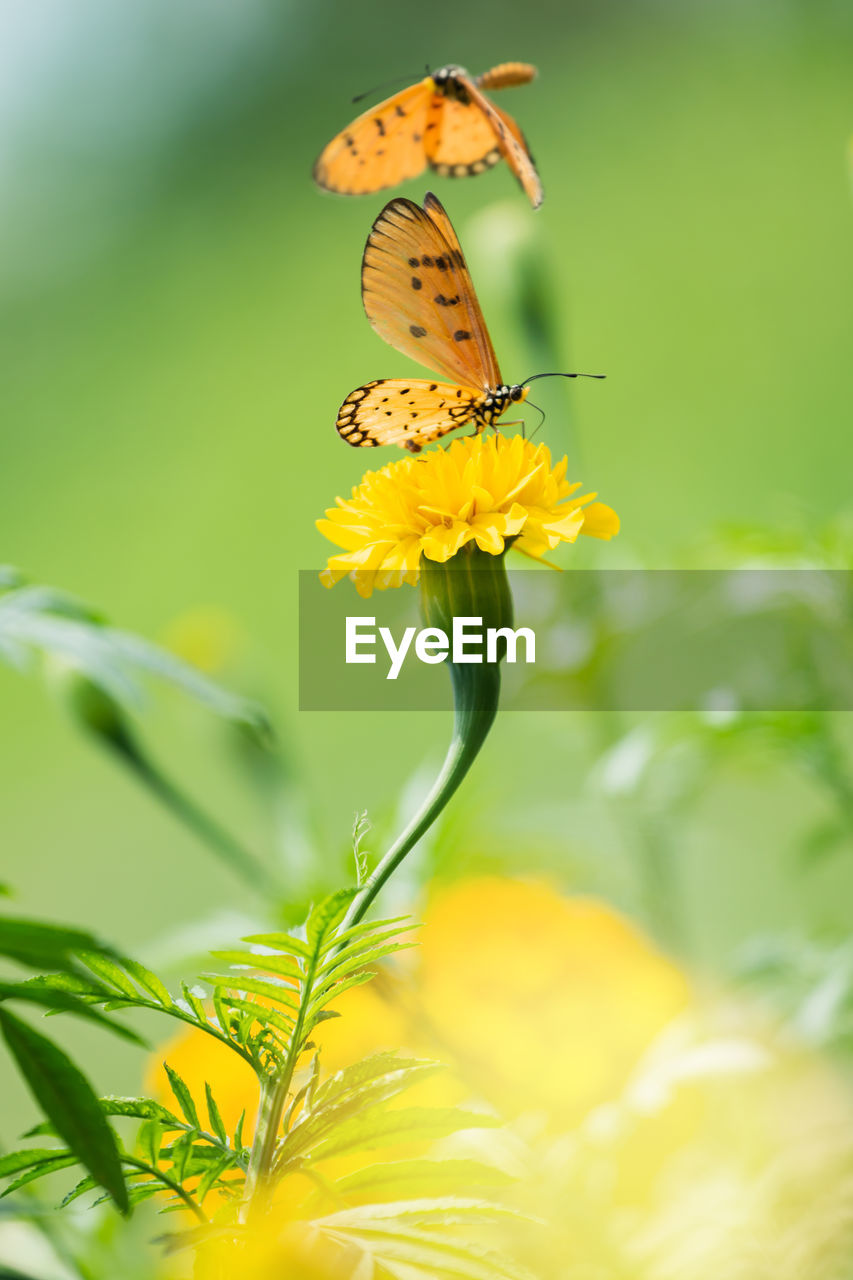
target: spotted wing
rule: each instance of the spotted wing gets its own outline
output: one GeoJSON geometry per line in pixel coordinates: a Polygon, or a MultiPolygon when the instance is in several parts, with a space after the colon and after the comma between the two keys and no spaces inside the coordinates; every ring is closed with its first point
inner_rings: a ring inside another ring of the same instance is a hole
{"type": "Polygon", "coordinates": [[[490,121],[475,104],[446,97],[441,100],[426,136],[426,155],[430,167],[443,177],[459,177],[472,176],[483,172],[502,160],[502,152],[494,129],[490,121]]]}
{"type": "Polygon", "coordinates": [[[361,115],[326,146],[316,162],[313,173],[315,182],[322,188],[341,194],[356,195],[377,191],[417,175],[426,167],[425,136],[427,122],[435,95],[433,81],[428,78],[395,95],[361,115]]]}
{"type": "Polygon", "coordinates": [[[510,62],[500,64],[476,77],[476,85],[485,90],[497,90],[529,83],[537,76],[537,70],[533,65],[517,62],[510,62]]]}
{"type": "Polygon", "coordinates": [[[355,390],[346,398],[339,412],[336,425],[339,433],[351,446],[362,447],[395,444],[415,452],[428,443],[471,420],[475,406],[483,393],[473,388],[422,380],[393,379],[373,381],[355,390]]]}
{"type": "Polygon", "coordinates": [[[522,132],[512,117],[498,108],[488,99],[475,82],[467,77],[458,76],[470,99],[471,105],[480,111],[494,132],[497,146],[535,208],[541,205],[543,198],[542,184],[522,132]]]}
{"type": "Polygon", "coordinates": [[[362,294],[366,313],[377,334],[398,350],[462,386],[484,388],[498,386],[503,381],[460,245],[447,214],[435,196],[427,194],[423,208],[406,198],[393,199],[382,211],[373,226],[366,245],[362,269],[362,294]]]}

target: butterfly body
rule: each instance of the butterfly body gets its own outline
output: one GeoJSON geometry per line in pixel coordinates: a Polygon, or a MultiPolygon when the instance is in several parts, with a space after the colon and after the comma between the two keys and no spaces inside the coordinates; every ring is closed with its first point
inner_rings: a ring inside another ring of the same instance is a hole
{"type": "Polygon", "coordinates": [[[527,396],[527,386],[507,383],[502,377],[459,242],[446,211],[434,195],[427,193],[423,208],[403,197],[390,201],[376,219],[367,241],[362,266],[362,296],[367,317],[377,333],[392,346],[422,364],[434,368],[445,381],[418,379],[386,379],[370,382],[350,393],[339,410],[336,427],[347,443],[360,448],[394,443],[414,453],[455,428],[471,423],[478,432],[495,425],[511,403],[521,403],[527,396]]]}
{"type": "Polygon", "coordinates": [[[534,67],[521,63],[504,63],[478,77],[472,77],[465,68],[452,64],[439,68],[420,81],[365,112],[328,144],[314,166],[314,179],[325,190],[348,195],[366,194],[394,185],[423,171],[428,166],[442,176],[457,177],[476,175],[505,159],[535,207],[542,201],[542,187],[524,137],[514,120],[490,101],[483,89],[500,89],[529,82],[537,74],[534,67]]]}

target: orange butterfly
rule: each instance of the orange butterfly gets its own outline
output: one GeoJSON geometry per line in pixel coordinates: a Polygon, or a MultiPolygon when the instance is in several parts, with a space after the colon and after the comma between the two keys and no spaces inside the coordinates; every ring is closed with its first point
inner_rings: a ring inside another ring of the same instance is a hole
{"type": "MultiPolygon", "coordinates": [[[[380,337],[404,354],[439,371],[453,382],[401,379],[373,381],[351,392],[340,408],[335,426],[349,445],[361,447],[396,444],[415,452],[457,427],[472,422],[478,433],[496,422],[510,404],[523,402],[528,394],[527,384],[504,384],[461,248],[446,211],[434,195],[428,192],[422,208],[407,198],[397,198],[388,203],[375,221],[367,241],[362,264],[362,295],[367,318],[380,337]]],[[[602,375],[559,374],[566,377],[602,375]]]]}
{"type": "Polygon", "coordinates": [[[314,167],[314,179],[320,187],[340,194],[357,195],[378,191],[418,175],[428,165],[442,176],[459,177],[480,174],[504,157],[535,208],[543,202],[542,186],[521,130],[510,116],[498,109],[481,91],[528,83],[536,76],[536,68],[524,63],[504,63],[473,79],[463,67],[448,65],[361,115],[325,147],[314,167]]]}

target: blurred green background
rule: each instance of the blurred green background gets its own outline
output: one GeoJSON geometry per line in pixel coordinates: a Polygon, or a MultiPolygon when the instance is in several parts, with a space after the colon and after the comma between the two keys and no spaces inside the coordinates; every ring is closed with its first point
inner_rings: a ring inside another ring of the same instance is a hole
{"type": "MultiPolygon", "coordinates": [[[[853,128],[853,10],[840,0],[647,0],[479,5],[205,0],[108,1],[8,0],[0,8],[0,559],[101,606],[116,624],[155,639],[174,638],[176,618],[223,650],[219,679],[271,705],[314,827],[314,854],[306,854],[268,793],[253,788],[222,725],[172,695],[157,698],[141,728],[160,759],[256,849],[287,864],[298,895],[342,875],[353,812],[366,807],[384,832],[412,801],[411,775],[441,752],[449,727],[441,715],[300,715],[296,708],[297,570],[322,565],[327,550],[312,521],[362,475],[364,456],[343,447],[332,426],[339,403],[356,384],[410,367],[372,333],[361,311],[358,270],[365,236],[386,196],[343,201],[317,192],[309,176],[316,153],[354,115],[351,96],[391,77],[457,60],[476,72],[505,59],[528,59],[541,69],[535,84],[500,96],[529,137],[547,190],[543,210],[532,215],[505,167],[461,184],[426,175],[405,188],[416,199],[432,186],[447,205],[467,249],[506,376],[534,373],[523,333],[504,303],[502,257],[476,235],[476,218],[492,204],[529,218],[555,287],[565,368],[607,372],[607,382],[572,385],[570,433],[562,384],[540,383],[548,443],[570,451],[570,470],[620,512],[624,531],[610,548],[575,548],[574,563],[672,565],[724,523],[797,530],[784,544],[787,564],[812,556],[814,535],[848,508],[853,457],[850,368],[853,235],[847,141],[853,128]]],[[[249,893],[65,720],[42,682],[0,668],[1,873],[26,913],[89,924],[131,950],[216,912],[256,912],[249,893]]],[[[441,870],[499,862],[516,871],[546,869],[568,886],[602,892],[664,934],[654,911],[658,826],[643,836],[645,816],[600,802],[601,750],[613,740],[587,717],[514,715],[499,723],[434,857],[441,870]],[[637,870],[637,838],[651,855],[646,872],[637,870]]],[[[833,813],[833,802],[800,767],[763,746],[736,751],[704,779],[699,802],[674,839],[680,943],[696,962],[719,972],[739,943],[759,932],[847,927],[851,854],[823,861],[806,880],[797,872],[791,843],[833,813]]],[[[100,1042],[94,1080],[108,1092],[135,1088],[136,1059],[100,1042]]],[[[741,555],[722,541],[713,554],[721,568],[741,555]]],[[[1,1110],[11,1116],[23,1093],[12,1083],[1,1110]]]]}

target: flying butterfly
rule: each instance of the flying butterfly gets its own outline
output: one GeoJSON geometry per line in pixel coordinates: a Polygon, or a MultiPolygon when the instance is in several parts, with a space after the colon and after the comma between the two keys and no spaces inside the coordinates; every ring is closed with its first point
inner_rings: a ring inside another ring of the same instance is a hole
{"type": "Polygon", "coordinates": [[[537,75],[534,66],[510,61],[473,78],[462,66],[446,65],[361,115],[326,146],[314,166],[314,179],[320,187],[343,195],[359,195],[378,191],[420,174],[428,165],[441,176],[458,177],[478,175],[505,158],[535,209],[543,200],[542,186],[523,134],[514,120],[490,101],[483,92],[528,83],[537,75]]]}
{"type": "Polygon", "coordinates": [[[400,352],[436,370],[450,382],[415,379],[384,379],[370,382],[348,394],[337,416],[336,429],[347,443],[358,448],[395,444],[414,452],[456,428],[471,422],[478,433],[495,424],[511,403],[522,403],[528,396],[528,382],[547,376],[579,377],[604,375],[539,374],[521,384],[507,385],[503,380],[457,236],[445,210],[433,193],[426,194],[423,207],[404,197],[390,200],[375,221],[367,241],[362,264],[362,296],[367,317],[377,334],[400,352]]]}

